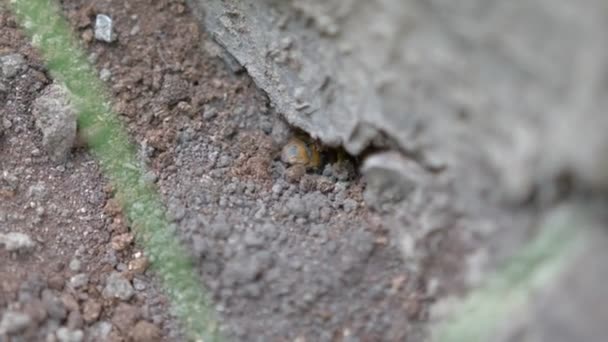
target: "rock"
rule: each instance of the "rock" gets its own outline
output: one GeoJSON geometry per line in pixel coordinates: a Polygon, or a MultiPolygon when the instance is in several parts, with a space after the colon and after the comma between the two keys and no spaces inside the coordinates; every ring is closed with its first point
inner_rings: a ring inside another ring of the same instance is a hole
{"type": "Polygon", "coordinates": [[[88,331],[90,341],[107,341],[110,334],[112,330],[112,326],[109,322],[105,321],[100,321],[91,326],[91,327],[88,331]]]}
{"type": "Polygon", "coordinates": [[[36,126],[42,131],[43,137],[43,146],[54,162],[60,163],[65,161],[75,143],[77,127],[76,118],[76,114],[69,101],[69,95],[63,87],[57,84],[52,84],[45,89],[40,96],[34,101],[32,111],[36,122],[36,126]]]}
{"type": "Polygon", "coordinates": [[[290,167],[285,171],[285,180],[289,182],[290,183],[298,183],[302,177],[303,177],[306,172],[306,166],[297,164],[290,167]]]}
{"type": "Polygon", "coordinates": [[[82,265],[81,261],[77,258],[73,258],[70,262],[69,265],[69,269],[74,272],[77,272],[81,270],[82,265]]]}
{"type": "Polygon", "coordinates": [[[113,325],[117,327],[122,333],[127,334],[132,328],[135,323],[139,318],[141,313],[137,307],[124,303],[120,303],[115,310],[113,315],[112,320],[113,325]]]}
{"type": "Polygon", "coordinates": [[[74,297],[70,292],[67,291],[61,294],[61,300],[64,306],[67,310],[68,312],[71,311],[78,311],[80,310],[78,301],[74,297]]]}
{"type": "Polygon", "coordinates": [[[80,273],[70,278],[69,282],[69,286],[73,289],[78,289],[83,287],[87,285],[89,281],[89,277],[88,275],[84,273],[80,273]]]}
{"type": "Polygon", "coordinates": [[[60,321],[64,319],[67,315],[67,311],[62,301],[50,290],[44,290],[42,293],[42,301],[50,318],[60,321]]]}
{"type": "Polygon", "coordinates": [[[80,342],[84,339],[84,334],[82,330],[70,330],[70,329],[66,327],[62,327],[57,330],[56,334],[58,341],[63,342],[80,342]]]}
{"type": "Polygon", "coordinates": [[[0,322],[0,336],[7,334],[12,334],[20,332],[26,329],[32,322],[31,317],[26,314],[14,311],[6,311],[3,316],[0,322]]]}
{"type": "Polygon", "coordinates": [[[110,70],[106,68],[103,68],[99,73],[99,77],[101,81],[105,82],[109,81],[112,75],[110,70]]]}
{"type": "Polygon", "coordinates": [[[407,160],[398,153],[394,152],[385,152],[372,155],[365,160],[362,170],[367,182],[367,186],[364,194],[364,198],[368,206],[377,209],[383,208],[387,205],[398,203],[404,199],[416,188],[417,184],[424,184],[427,180],[423,171],[418,165],[411,161],[407,160]]]}
{"type": "Polygon", "coordinates": [[[83,327],[84,323],[82,315],[81,315],[79,310],[74,310],[69,313],[67,320],[67,327],[70,329],[79,329],[83,327]]]}
{"type": "Polygon", "coordinates": [[[133,241],[134,237],[133,234],[129,233],[125,233],[125,234],[118,235],[113,237],[111,243],[112,250],[113,249],[117,251],[121,251],[128,247],[133,241]]]}
{"type": "Polygon", "coordinates": [[[290,197],[285,205],[286,208],[290,214],[297,216],[304,216],[308,215],[308,212],[305,201],[300,197],[298,196],[293,196],[295,197],[290,197]]]}
{"type": "Polygon", "coordinates": [[[113,30],[113,23],[112,19],[108,16],[104,14],[98,14],[96,17],[94,35],[96,39],[105,42],[110,43],[116,40],[116,35],[113,30]]]}
{"type": "Polygon", "coordinates": [[[88,299],[83,305],[83,318],[86,323],[90,323],[95,321],[99,318],[101,311],[102,307],[100,303],[92,299],[88,299]]]}
{"type": "Polygon", "coordinates": [[[358,206],[358,205],[356,201],[352,199],[345,199],[343,203],[343,205],[345,212],[349,213],[355,210],[358,206]]]}
{"type": "Polygon", "coordinates": [[[102,293],[105,298],[117,298],[127,302],[134,294],[134,290],[129,280],[125,278],[119,273],[113,273],[106,279],[106,285],[102,293]]]}
{"type": "Polygon", "coordinates": [[[27,251],[33,248],[35,244],[29,236],[25,234],[16,232],[11,232],[6,234],[0,234],[0,245],[3,245],[6,250],[10,252],[18,252],[27,251]]]}
{"type": "Polygon", "coordinates": [[[155,325],[147,321],[142,320],[137,323],[132,329],[129,335],[131,339],[135,342],[156,342],[161,340],[161,332],[159,328],[155,325]]]}
{"type": "Polygon", "coordinates": [[[31,318],[34,322],[39,323],[44,322],[47,317],[47,313],[44,305],[41,300],[37,299],[33,299],[26,303],[23,308],[23,312],[31,318]]]}
{"type": "Polygon", "coordinates": [[[149,265],[149,260],[145,257],[140,257],[130,261],[128,265],[128,269],[131,273],[136,274],[141,274],[145,272],[149,265]]]}
{"type": "Polygon", "coordinates": [[[26,62],[23,56],[19,54],[15,53],[14,54],[10,54],[0,57],[0,70],[4,78],[12,78],[27,68],[26,62]]]}

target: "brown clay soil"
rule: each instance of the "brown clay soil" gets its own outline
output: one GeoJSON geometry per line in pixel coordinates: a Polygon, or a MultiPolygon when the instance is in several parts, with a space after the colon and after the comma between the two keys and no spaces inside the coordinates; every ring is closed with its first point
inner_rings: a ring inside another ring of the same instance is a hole
{"type": "MultiPolygon", "coordinates": [[[[292,133],[246,74],[230,68],[182,0],[130,1],[104,1],[62,0],[62,9],[114,98],[114,107],[130,132],[150,181],[155,182],[168,209],[174,231],[192,254],[205,289],[211,293],[221,328],[228,341],[418,341],[434,295],[419,270],[405,263],[383,226],[381,218],[367,209],[362,199],[363,184],[350,160],[325,161],[316,171],[287,166],[280,158],[280,150],[292,133]],[[113,44],[95,40],[93,32],[95,15],[103,13],[113,18],[118,38],[113,44]]],[[[41,145],[42,135],[35,126],[30,107],[43,89],[53,82],[41,59],[8,12],[0,12],[0,55],[19,53],[26,61],[16,76],[0,78],[0,233],[22,232],[36,243],[32,250],[18,253],[0,249],[0,316],[17,313],[26,315],[26,322],[0,337],[0,341],[184,341],[184,337],[153,274],[146,269],[145,252],[132,243],[133,234],[113,197],[113,191],[90,154],[83,148],[74,148],[67,163],[53,164],[41,145]],[[112,290],[127,292],[123,299],[105,295],[109,283],[118,286],[112,290]]]]}

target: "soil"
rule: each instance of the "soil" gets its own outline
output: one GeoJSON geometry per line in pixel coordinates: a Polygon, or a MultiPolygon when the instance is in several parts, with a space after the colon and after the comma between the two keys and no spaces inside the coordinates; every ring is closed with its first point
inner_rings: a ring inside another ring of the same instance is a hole
{"type": "MultiPolygon", "coordinates": [[[[182,0],[136,1],[73,1],[62,1],[62,9],[114,97],[114,107],[129,130],[150,180],[155,182],[165,202],[175,231],[192,255],[207,291],[211,293],[223,333],[231,341],[422,341],[424,328],[435,293],[425,268],[457,273],[453,258],[465,252],[457,245],[450,245],[449,238],[436,242],[448,251],[443,258],[412,265],[403,262],[402,254],[388,233],[379,214],[367,208],[363,200],[364,182],[349,159],[324,163],[316,170],[286,165],[280,158],[281,149],[293,133],[247,75],[232,65],[210,39],[182,0]],[[118,39],[111,43],[95,40],[93,32],[96,14],[105,14],[113,18],[118,39]]],[[[0,12],[0,55],[17,53],[25,57],[25,65],[16,76],[0,78],[0,174],[0,233],[22,232],[36,243],[32,250],[12,252],[0,248],[0,317],[25,312],[28,322],[1,337],[0,341],[181,341],[185,339],[153,274],[146,270],[145,252],[132,243],[132,233],[113,197],[113,191],[92,156],[83,148],[75,148],[66,163],[55,164],[42,148],[42,139],[31,112],[32,103],[52,81],[38,54],[7,11],[0,12]],[[125,279],[135,294],[124,299],[105,296],[106,284],[119,276],[125,279]]]]}

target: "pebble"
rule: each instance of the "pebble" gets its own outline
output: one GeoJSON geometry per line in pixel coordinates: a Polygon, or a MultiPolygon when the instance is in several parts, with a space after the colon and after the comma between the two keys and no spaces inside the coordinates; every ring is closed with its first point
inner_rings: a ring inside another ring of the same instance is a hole
{"type": "Polygon", "coordinates": [[[69,265],[69,269],[74,272],[78,272],[81,270],[82,266],[82,265],[81,261],[77,258],[73,258],[70,262],[69,265]]]}
{"type": "Polygon", "coordinates": [[[140,257],[130,261],[128,265],[128,269],[131,273],[136,274],[141,274],[145,272],[149,265],[149,260],[145,257],[140,257]]]}
{"type": "Polygon", "coordinates": [[[129,233],[124,233],[126,234],[122,234],[114,236],[111,241],[111,248],[117,251],[121,251],[128,247],[133,241],[134,237],[133,234],[129,233]]]}
{"type": "Polygon", "coordinates": [[[0,232],[0,245],[3,245],[6,250],[10,252],[20,252],[29,250],[33,248],[35,244],[29,236],[25,234],[16,232],[10,232],[12,233],[2,234],[0,232]]]}
{"type": "Polygon", "coordinates": [[[156,342],[161,341],[161,332],[159,328],[155,325],[147,321],[141,320],[133,327],[130,333],[130,338],[135,342],[156,342]]]}
{"type": "Polygon", "coordinates": [[[15,54],[10,54],[0,57],[0,71],[2,72],[2,76],[6,78],[12,78],[16,76],[20,72],[26,69],[27,66],[24,58],[21,54],[13,53],[15,54]]]}
{"type": "Polygon", "coordinates": [[[306,203],[299,196],[296,196],[289,198],[285,206],[288,210],[289,213],[296,216],[306,216],[308,215],[308,211],[306,207],[306,203]]]}
{"type": "Polygon", "coordinates": [[[95,321],[99,318],[101,311],[102,307],[100,303],[94,300],[90,299],[83,304],[83,318],[86,323],[90,323],[95,321]]]}
{"type": "Polygon", "coordinates": [[[80,273],[70,278],[69,282],[69,286],[73,289],[78,289],[84,287],[88,284],[89,280],[89,276],[88,275],[84,273],[80,273]]]}
{"type": "Polygon", "coordinates": [[[57,338],[60,342],[80,342],[83,340],[84,336],[84,332],[81,330],[70,330],[70,329],[66,327],[62,327],[57,330],[56,334],[57,338]]]}
{"type": "Polygon", "coordinates": [[[346,199],[343,201],[343,205],[345,212],[349,213],[353,211],[358,207],[358,203],[354,200],[349,198],[350,199],[346,199]]]}
{"type": "Polygon", "coordinates": [[[45,306],[47,312],[49,317],[58,320],[63,320],[67,315],[67,311],[61,300],[50,290],[44,290],[42,294],[42,301],[45,306]]]}
{"type": "Polygon", "coordinates": [[[95,39],[109,43],[110,43],[116,40],[116,36],[113,30],[113,23],[112,19],[108,16],[104,14],[98,14],[96,17],[94,35],[95,39]]]}
{"type": "Polygon", "coordinates": [[[76,114],[69,101],[69,95],[63,87],[57,84],[52,84],[46,88],[38,98],[33,103],[32,112],[36,123],[36,127],[42,131],[43,137],[43,146],[54,162],[61,163],[65,162],[76,140],[76,114]]]}
{"type": "Polygon", "coordinates": [[[122,300],[127,301],[132,298],[134,294],[134,290],[129,280],[128,280],[118,273],[113,273],[106,279],[106,285],[102,293],[105,298],[117,298],[122,300]]]}
{"type": "Polygon", "coordinates": [[[105,82],[109,81],[112,75],[111,71],[109,69],[105,68],[102,68],[99,73],[99,77],[101,81],[105,82]]]}
{"type": "Polygon", "coordinates": [[[136,277],[133,281],[133,285],[136,290],[139,291],[144,291],[147,287],[146,283],[143,281],[137,278],[136,277]]]}
{"type": "Polygon", "coordinates": [[[110,334],[112,330],[112,324],[106,321],[101,321],[92,325],[89,331],[89,337],[90,341],[107,341],[110,334]]]}
{"type": "Polygon", "coordinates": [[[133,326],[140,316],[141,314],[140,310],[135,306],[124,303],[120,303],[115,309],[112,319],[112,324],[124,333],[128,333],[133,327],[133,326]]]}
{"type": "Polygon", "coordinates": [[[25,330],[32,322],[31,317],[26,314],[20,312],[12,311],[6,311],[3,316],[0,322],[0,336],[7,334],[13,334],[25,330]]]}

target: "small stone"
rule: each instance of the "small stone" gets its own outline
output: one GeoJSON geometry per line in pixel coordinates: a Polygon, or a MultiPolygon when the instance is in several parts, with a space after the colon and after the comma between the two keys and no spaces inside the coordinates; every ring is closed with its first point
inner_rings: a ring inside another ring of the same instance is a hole
{"type": "Polygon", "coordinates": [[[83,287],[87,285],[89,281],[89,277],[88,275],[84,273],[80,273],[70,278],[69,282],[69,286],[73,289],[78,289],[83,287]]]}
{"type": "Polygon", "coordinates": [[[105,82],[109,81],[112,75],[111,71],[109,69],[105,68],[103,68],[99,73],[99,77],[101,81],[105,82]]]}
{"type": "Polygon", "coordinates": [[[62,327],[57,330],[56,335],[58,341],[63,342],[80,342],[84,339],[84,334],[82,330],[70,330],[70,329],[66,327],[62,327]]]}
{"type": "Polygon", "coordinates": [[[104,321],[100,321],[91,326],[90,330],[88,332],[90,342],[91,341],[109,341],[109,336],[112,330],[112,325],[108,322],[104,321]]]}
{"type": "Polygon", "coordinates": [[[84,323],[83,318],[79,311],[75,310],[76,311],[71,311],[68,316],[67,323],[67,327],[71,329],[79,329],[83,327],[84,323]]]}
{"type": "Polygon", "coordinates": [[[37,299],[32,299],[25,304],[23,309],[24,313],[28,315],[34,322],[39,323],[45,321],[47,317],[47,313],[44,305],[41,300],[37,299]]]}
{"type": "Polygon", "coordinates": [[[13,53],[15,54],[10,54],[0,57],[0,70],[5,78],[12,78],[16,76],[20,72],[21,72],[27,68],[26,62],[23,56],[19,54],[13,53]]]}
{"type": "Polygon", "coordinates": [[[140,312],[138,308],[134,306],[124,303],[120,303],[116,308],[113,315],[112,320],[113,325],[117,327],[120,331],[126,334],[133,328],[133,326],[140,316],[140,312]]]}
{"type": "Polygon", "coordinates": [[[136,274],[141,274],[145,272],[149,265],[149,260],[145,257],[142,257],[131,260],[128,265],[128,269],[131,273],[136,274]]]}
{"type": "Polygon", "coordinates": [[[53,84],[45,88],[42,93],[34,102],[32,109],[33,115],[36,121],[36,127],[42,131],[43,135],[43,146],[53,161],[61,163],[65,161],[76,140],[76,114],[70,103],[68,92],[61,86],[57,84],[53,84]]]}
{"type": "Polygon", "coordinates": [[[343,201],[343,205],[345,212],[349,213],[353,211],[358,207],[358,203],[355,200],[351,199],[346,199],[343,201]]]}
{"type": "Polygon", "coordinates": [[[99,14],[96,16],[95,27],[95,32],[94,30],[95,39],[109,43],[110,43],[116,40],[116,36],[113,30],[113,23],[112,19],[108,16],[104,14],[99,14]]]}
{"type": "Polygon", "coordinates": [[[83,318],[86,323],[90,323],[95,321],[99,318],[101,311],[102,307],[101,304],[94,300],[92,299],[88,299],[83,305],[83,318]]]}
{"type": "Polygon", "coordinates": [[[207,106],[206,104],[203,109],[203,119],[208,120],[210,120],[217,116],[217,110],[213,107],[207,106]]]}
{"type": "Polygon", "coordinates": [[[125,234],[121,234],[113,237],[111,241],[111,248],[117,251],[121,251],[128,247],[133,241],[134,238],[132,233],[126,233],[125,234]]]}
{"type": "Polygon", "coordinates": [[[81,35],[82,40],[86,43],[89,43],[93,41],[94,35],[93,31],[89,28],[88,28],[84,30],[81,35]]]}
{"type": "Polygon", "coordinates": [[[295,216],[306,216],[308,215],[308,211],[306,207],[306,203],[298,196],[294,196],[294,197],[289,198],[285,206],[289,213],[295,216]]]}
{"type": "Polygon", "coordinates": [[[306,172],[306,167],[303,165],[298,164],[290,167],[285,171],[285,179],[290,183],[299,183],[301,178],[303,177],[306,172]]]}
{"type": "Polygon", "coordinates": [[[161,340],[161,330],[155,325],[147,321],[141,320],[132,329],[129,336],[135,342],[156,342],[161,340]]]}
{"type": "Polygon", "coordinates": [[[2,234],[0,232],[0,245],[3,245],[6,250],[10,252],[18,252],[27,251],[33,248],[35,244],[29,236],[25,234],[16,232],[10,232],[12,233],[2,234]]]}
{"type": "Polygon", "coordinates": [[[32,322],[31,317],[26,314],[20,312],[12,311],[6,311],[3,316],[0,322],[0,336],[7,334],[12,334],[20,332],[26,329],[32,322]]]}
{"type": "Polygon", "coordinates": [[[146,283],[138,278],[134,278],[136,279],[133,279],[133,285],[136,291],[144,291],[147,287],[146,283]]]}
{"type": "Polygon", "coordinates": [[[59,291],[63,290],[64,284],[64,277],[58,274],[54,274],[48,277],[48,286],[52,289],[59,291]]]}
{"type": "Polygon", "coordinates": [[[70,262],[69,265],[69,269],[74,272],[78,272],[81,270],[82,266],[82,265],[81,261],[77,258],[73,258],[70,262]]]}
{"type": "Polygon", "coordinates": [[[117,298],[122,300],[127,301],[132,298],[134,294],[134,290],[129,280],[125,278],[119,273],[113,273],[106,279],[106,285],[102,293],[104,297],[109,299],[113,298],[117,298]]]}
{"type": "Polygon", "coordinates": [[[77,300],[68,292],[66,292],[61,295],[61,300],[65,308],[69,311],[79,311],[79,304],[77,300]]]}

